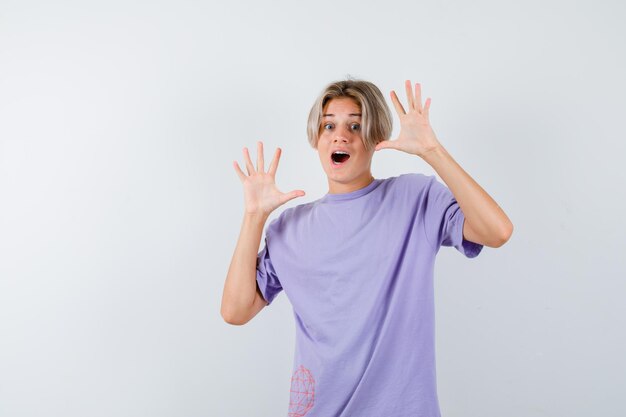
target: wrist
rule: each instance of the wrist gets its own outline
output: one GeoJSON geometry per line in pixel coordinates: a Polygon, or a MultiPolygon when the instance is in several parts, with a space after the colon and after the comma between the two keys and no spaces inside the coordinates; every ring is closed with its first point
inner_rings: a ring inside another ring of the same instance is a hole
{"type": "Polygon", "coordinates": [[[445,158],[448,154],[444,147],[442,145],[438,145],[433,148],[427,151],[420,155],[422,159],[423,159],[431,166],[441,160],[445,158]]]}
{"type": "Polygon", "coordinates": [[[270,213],[256,212],[246,212],[248,211],[244,212],[244,221],[253,222],[260,222],[265,223],[265,222],[269,217],[270,213]]]}

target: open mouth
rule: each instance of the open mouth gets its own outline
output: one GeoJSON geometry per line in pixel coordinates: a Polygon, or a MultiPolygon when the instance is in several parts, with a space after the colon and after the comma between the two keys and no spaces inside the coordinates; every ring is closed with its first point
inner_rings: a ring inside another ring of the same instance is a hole
{"type": "Polygon", "coordinates": [[[350,157],[350,156],[347,152],[341,151],[337,151],[332,153],[331,158],[333,164],[336,165],[340,165],[346,162],[350,157]]]}

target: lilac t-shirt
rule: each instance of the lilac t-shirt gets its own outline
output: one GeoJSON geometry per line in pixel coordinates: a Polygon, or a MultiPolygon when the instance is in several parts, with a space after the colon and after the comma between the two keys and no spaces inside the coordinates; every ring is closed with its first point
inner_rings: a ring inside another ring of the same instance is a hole
{"type": "Polygon", "coordinates": [[[433,275],[436,254],[441,246],[452,246],[469,258],[477,256],[484,246],[463,238],[464,215],[450,190],[433,176],[411,173],[384,179],[376,179],[364,188],[344,194],[327,194],[318,200],[286,209],[267,225],[264,247],[257,256],[257,285],[269,305],[283,289],[292,306],[296,325],[296,341],[288,417],[440,417],[436,386],[433,275]]]}

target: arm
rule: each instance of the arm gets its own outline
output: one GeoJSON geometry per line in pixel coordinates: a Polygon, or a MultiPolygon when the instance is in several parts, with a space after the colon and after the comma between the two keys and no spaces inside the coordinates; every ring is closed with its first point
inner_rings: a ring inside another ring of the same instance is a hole
{"type": "Polygon", "coordinates": [[[432,166],[449,188],[461,208],[465,217],[463,229],[463,235],[466,240],[492,247],[501,247],[510,237],[513,230],[512,222],[500,207],[478,183],[471,178],[443,147],[440,145],[428,151],[421,157],[432,166]]]}
{"type": "Polygon", "coordinates": [[[408,102],[408,111],[405,110],[394,91],[391,92],[391,98],[401,122],[401,131],[396,141],[385,140],[376,145],[375,151],[386,148],[399,150],[419,156],[432,166],[449,188],[457,201],[465,217],[463,228],[463,235],[466,240],[487,246],[496,247],[502,246],[511,236],[513,229],[512,222],[498,205],[456,162],[438,141],[429,121],[430,97],[426,101],[423,108],[421,102],[421,86],[417,82],[415,86],[415,96],[412,90],[411,83],[408,79],[405,83],[408,102]]]}
{"type": "Polygon", "coordinates": [[[224,287],[221,309],[221,315],[227,323],[238,325],[244,324],[251,320],[267,303],[263,298],[257,288],[256,275],[256,259],[264,225],[267,219],[267,215],[258,215],[245,213],[239,237],[230,265],[224,287]]]}
{"type": "Polygon", "coordinates": [[[235,169],[244,187],[245,205],[245,212],[238,241],[231,261],[224,287],[221,308],[221,314],[224,320],[230,324],[240,325],[249,322],[267,303],[257,287],[257,254],[264,225],[273,210],[290,200],[305,194],[303,190],[296,190],[286,193],[279,191],[275,183],[275,175],[282,150],[278,147],[269,169],[265,173],[263,155],[263,143],[258,141],[257,170],[252,163],[247,148],[243,148],[248,175],[244,174],[238,164],[234,162],[235,169]]]}

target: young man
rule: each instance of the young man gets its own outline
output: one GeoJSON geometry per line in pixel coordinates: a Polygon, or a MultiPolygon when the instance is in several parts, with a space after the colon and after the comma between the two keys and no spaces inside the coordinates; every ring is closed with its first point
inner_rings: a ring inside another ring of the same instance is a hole
{"type": "Polygon", "coordinates": [[[422,108],[420,85],[406,82],[408,109],[404,108],[393,90],[390,96],[402,124],[397,140],[388,140],[392,127],[391,114],[379,89],[371,83],[357,79],[330,83],[312,106],[308,122],[308,139],[316,150],[328,179],[329,192],[318,200],[286,209],[267,226],[264,249],[257,253],[264,225],[270,213],[285,202],[305,194],[301,189],[282,194],[275,185],[275,175],[280,155],[279,147],[267,172],[264,167],[262,142],[258,143],[257,169],[252,164],[246,147],[244,153],[248,175],[244,174],[235,161],[234,167],[244,186],[246,208],[240,235],[230,266],[224,289],[221,314],[229,324],[245,324],[284,290],[293,307],[296,329],[296,343],[289,409],[289,416],[323,417],[440,416],[436,389],[433,274],[436,254],[441,246],[452,246],[469,258],[477,257],[484,246],[499,247],[510,238],[513,227],[511,221],[493,199],[460,167],[439,142],[429,122],[430,98],[422,108]],[[432,166],[448,187],[436,180],[435,176],[412,173],[378,180],[370,174],[373,153],[382,149],[395,149],[419,156],[432,166]]]}

